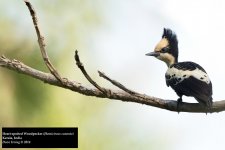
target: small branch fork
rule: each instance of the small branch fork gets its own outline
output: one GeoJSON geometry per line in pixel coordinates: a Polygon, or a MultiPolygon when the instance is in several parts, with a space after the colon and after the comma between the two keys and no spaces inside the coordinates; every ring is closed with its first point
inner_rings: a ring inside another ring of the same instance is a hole
{"type": "MultiPolygon", "coordinates": [[[[71,90],[82,94],[88,96],[94,96],[102,98],[105,98],[127,102],[133,102],[141,104],[145,104],[151,106],[163,109],[177,112],[177,102],[174,100],[166,100],[150,96],[133,91],[129,89],[117,81],[112,79],[99,70],[99,76],[110,82],[121,90],[115,90],[102,87],[98,84],[89,76],[80,60],[77,49],[75,52],[75,56],[74,56],[77,66],[81,71],[88,81],[94,86],[93,88],[87,87],[77,82],[61,77],[55,68],[50,61],[46,51],[45,46],[44,38],[41,33],[39,28],[36,14],[34,9],[31,4],[28,0],[24,0],[24,1],[28,8],[32,17],[33,22],[36,32],[41,53],[42,53],[42,57],[51,74],[43,72],[28,66],[19,61],[14,59],[12,60],[4,56],[0,56],[0,66],[32,77],[42,81],[49,84],[71,90]]],[[[179,106],[179,112],[205,113],[205,108],[197,103],[188,103],[182,102],[179,106]]],[[[211,112],[218,112],[225,111],[225,99],[220,101],[214,102],[212,107],[211,112]]]]}
{"type": "Polygon", "coordinates": [[[83,65],[80,61],[77,49],[75,52],[75,56],[74,57],[77,65],[80,70],[81,70],[83,74],[90,83],[100,91],[104,94],[108,93],[107,92],[106,89],[105,89],[101,87],[93,80],[92,79],[87,73],[83,65]]]}

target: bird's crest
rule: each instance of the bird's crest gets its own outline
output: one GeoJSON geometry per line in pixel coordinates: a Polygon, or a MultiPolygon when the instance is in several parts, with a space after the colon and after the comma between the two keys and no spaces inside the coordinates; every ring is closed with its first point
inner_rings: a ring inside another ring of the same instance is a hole
{"type": "Polygon", "coordinates": [[[169,43],[169,47],[171,51],[169,52],[175,57],[176,63],[178,60],[178,42],[176,34],[170,29],[168,28],[164,28],[164,31],[162,37],[163,38],[167,39],[169,43]]]}
{"type": "Polygon", "coordinates": [[[178,44],[177,37],[175,33],[170,29],[168,28],[164,28],[164,32],[163,33],[162,38],[166,38],[170,43],[171,44],[178,44]]]}

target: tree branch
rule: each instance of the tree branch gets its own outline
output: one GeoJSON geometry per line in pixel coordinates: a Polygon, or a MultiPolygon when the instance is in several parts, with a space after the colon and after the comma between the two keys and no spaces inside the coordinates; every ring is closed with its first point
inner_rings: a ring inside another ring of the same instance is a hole
{"type": "MultiPolygon", "coordinates": [[[[32,77],[42,81],[49,84],[71,90],[78,93],[89,96],[96,96],[96,97],[112,99],[119,100],[126,102],[136,102],[134,103],[144,104],[176,112],[177,110],[176,105],[177,107],[177,102],[174,100],[165,100],[158,98],[150,96],[144,95],[145,98],[140,98],[123,91],[118,91],[110,89],[105,89],[111,93],[106,95],[102,93],[102,92],[95,88],[90,88],[85,86],[80,83],[64,78],[64,84],[59,81],[52,75],[48,73],[42,72],[33,68],[30,67],[17,60],[11,60],[5,57],[6,56],[1,56],[0,59],[0,67],[3,67],[32,77]]],[[[199,104],[197,103],[188,103],[182,102],[179,108],[181,113],[182,112],[183,112],[205,113],[205,108],[199,104]]],[[[213,103],[212,110],[212,112],[217,112],[224,111],[225,109],[225,100],[221,100],[223,101],[218,101],[213,103]]]]}
{"type": "MultiPolygon", "coordinates": [[[[83,74],[92,85],[94,85],[94,88],[87,87],[78,82],[69,80],[70,79],[60,77],[56,70],[51,63],[46,52],[45,48],[44,39],[42,35],[41,37],[40,31],[37,24],[37,18],[35,12],[30,3],[26,0],[25,2],[29,9],[31,14],[38,38],[39,45],[41,50],[43,59],[46,65],[50,69],[51,74],[40,71],[26,65],[19,61],[15,59],[12,60],[4,56],[0,56],[0,67],[6,68],[25,75],[32,77],[49,84],[71,90],[87,96],[95,96],[101,98],[106,98],[114,100],[118,100],[126,102],[132,102],[142,104],[159,108],[163,109],[177,112],[177,101],[173,100],[166,100],[159,98],[148,96],[144,94],[140,94],[137,92],[130,90],[123,85],[117,81],[110,78],[103,73],[99,71],[99,75],[110,82],[122,90],[114,90],[106,88],[100,86],[89,76],[84,68],[83,64],[81,62],[77,50],[75,53],[75,58],[77,66],[79,67],[83,74]]],[[[188,103],[182,102],[179,106],[179,112],[205,113],[205,107],[197,103],[188,103]]],[[[218,112],[225,111],[225,100],[223,100],[214,102],[212,107],[211,112],[218,112]]]]}
{"type": "Polygon", "coordinates": [[[115,80],[113,80],[107,76],[106,77],[105,73],[98,71],[100,77],[102,77],[110,82],[114,85],[126,92],[132,95],[137,94],[137,93],[131,90],[130,90],[120,83],[115,80]]]}
{"type": "Polygon", "coordinates": [[[134,96],[136,96],[140,98],[144,98],[145,100],[146,96],[145,94],[141,94],[129,89],[117,81],[112,79],[106,75],[104,75],[106,74],[100,71],[98,71],[100,77],[102,77],[110,82],[114,85],[121,89],[122,90],[134,96]]]}
{"type": "Polygon", "coordinates": [[[80,70],[81,70],[83,74],[90,83],[100,91],[104,94],[108,93],[107,92],[104,88],[101,87],[93,80],[92,79],[87,73],[83,65],[80,61],[77,49],[75,52],[75,56],[74,57],[77,65],[80,70]]]}
{"type": "Polygon", "coordinates": [[[41,32],[38,25],[38,21],[36,13],[33,7],[29,1],[30,0],[24,0],[25,4],[27,5],[28,9],[29,10],[32,17],[33,22],[36,32],[38,38],[38,42],[42,56],[45,63],[50,72],[60,81],[63,83],[63,82],[59,74],[49,59],[48,55],[45,48],[46,45],[44,41],[44,36],[42,36],[41,32]]]}

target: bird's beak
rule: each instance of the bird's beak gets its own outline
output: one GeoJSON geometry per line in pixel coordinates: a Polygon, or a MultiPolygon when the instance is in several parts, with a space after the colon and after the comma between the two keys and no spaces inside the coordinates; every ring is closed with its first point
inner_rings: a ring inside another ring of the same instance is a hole
{"type": "Polygon", "coordinates": [[[161,54],[158,52],[149,52],[151,53],[147,53],[146,56],[153,56],[157,57],[161,54]]]}

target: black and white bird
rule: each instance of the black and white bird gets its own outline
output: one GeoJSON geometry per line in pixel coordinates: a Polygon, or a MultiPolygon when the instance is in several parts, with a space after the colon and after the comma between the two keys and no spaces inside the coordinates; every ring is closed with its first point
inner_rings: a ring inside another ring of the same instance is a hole
{"type": "Polygon", "coordinates": [[[148,56],[153,56],[160,60],[165,62],[167,64],[168,68],[168,69],[165,75],[166,81],[167,86],[172,88],[176,93],[179,97],[177,101],[177,108],[179,112],[179,105],[181,101],[182,103],[182,97],[183,95],[187,96],[191,96],[195,98],[199,103],[206,107],[207,110],[211,109],[212,105],[212,84],[206,72],[201,66],[196,63],[189,61],[182,62],[178,62],[178,42],[176,34],[170,29],[168,29],[164,28],[164,32],[163,33],[162,38],[155,48],[154,51],[146,54],[148,56]]]}

